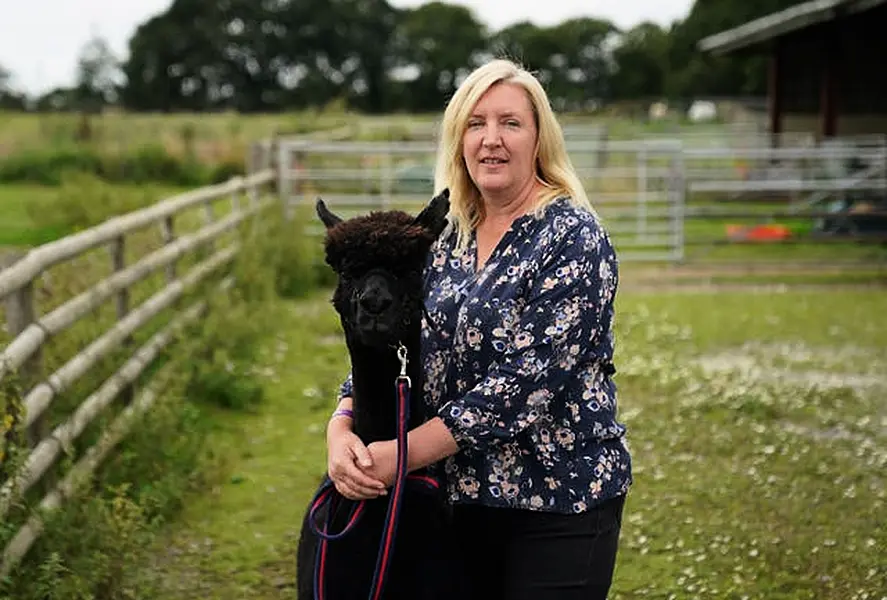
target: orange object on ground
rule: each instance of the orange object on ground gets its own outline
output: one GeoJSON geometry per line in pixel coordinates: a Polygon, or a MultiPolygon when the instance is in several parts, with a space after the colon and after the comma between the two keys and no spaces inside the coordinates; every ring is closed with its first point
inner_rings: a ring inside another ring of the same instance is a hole
{"type": "Polygon", "coordinates": [[[783,225],[773,224],[751,226],[747,226],[732,224],[728,224],[726,228],[728,238],[735,240],[764,241],[770,241],[783,240],[791,237],[791,232],[789,228],[783,225]]]}

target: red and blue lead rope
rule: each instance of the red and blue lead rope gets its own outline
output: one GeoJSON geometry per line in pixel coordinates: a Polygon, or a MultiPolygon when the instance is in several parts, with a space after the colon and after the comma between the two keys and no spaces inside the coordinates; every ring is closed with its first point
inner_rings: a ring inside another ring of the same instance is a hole
{"type": "MultiPolygon", "coordinates": [[[[410,401],[410,379],[401,375],[396,381],[397,397],[397,459],[396,474],[392,493],[389,499],[386,519],[369,596],[369,600],[380,600],[386,581],[394,548],[395,535],[397,530],[405,485],[408,479],[414,479],[432,487],[438,487],[437,481],[427,476],[407,476],[408,445],[407,441],[410,401]]],[[[328,542],[342,538],[357,524],[365,510],[365,501],[361,500],[352,506],[347,523],[340,533],[329,533],[330,522],[341,499],[331,480],[327,478],[313,500],[310,508],[309,523],[312,531],[322,539],[318,547],[314,575],[314,600],[326,600],[325,578],[328,542]],[[316,513],[324,504],[328,504],[326,521],[321,528],[316,523],[316,513]]]]}

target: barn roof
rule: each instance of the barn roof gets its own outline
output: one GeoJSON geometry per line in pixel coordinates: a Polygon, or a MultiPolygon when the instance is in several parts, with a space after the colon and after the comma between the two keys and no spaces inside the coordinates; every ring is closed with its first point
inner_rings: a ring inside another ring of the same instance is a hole
{"type": "Polygon", "coordinates": [[[739,26],[704,38],[697,45],[701,51],[723,54],[765,42],[777,37],[823,22],[832,20],[842,15],[863,12],[886,2],[887,0],[811,0],[748,22],[739,26]]]}

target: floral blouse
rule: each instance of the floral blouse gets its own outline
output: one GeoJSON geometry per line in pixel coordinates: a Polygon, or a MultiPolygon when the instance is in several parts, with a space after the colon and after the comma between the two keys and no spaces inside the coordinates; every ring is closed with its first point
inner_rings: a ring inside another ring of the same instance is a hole
{"type": "MultiPolygon", "coordinates": [[[[444,462],[449,500],[454,503],[469,503],[566,513],[582,512],[601,501],[626,493],[631,483],[631,457],[625,441],[626,428],[616,420],[616,387],[613,381],[613,309],[619,269],[609,237],[593,215],[572,205],[567,198],[559,198],[538,215],[528,214],[515,220],[481,270],[476,272],[476,240],[473,235],[466,250],[455,248],[456,232],[444,233],[430,252],[425,272],[427,322],[423,324],[424,400],[430,415],[440,416],[461,448],[444,462]]],[[[342,386],[341,395],[350,394],[350,376],[342,386]]]]}

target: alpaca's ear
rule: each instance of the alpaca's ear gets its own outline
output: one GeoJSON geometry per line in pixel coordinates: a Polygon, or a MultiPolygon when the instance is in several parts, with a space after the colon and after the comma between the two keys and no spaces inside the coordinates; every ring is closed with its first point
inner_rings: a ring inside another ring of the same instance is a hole
{"type": "Polygon", "coordinates": [[[321,221],[323,222],[327,229],[331,228],[343,220],[329,210],[322,199],[318,196],[316,203],[316,211],[321,221]]]}
{"type": "Polygon", "coordinates": [[[441,233],[446,225],[446,218],[449,211],[449,189],[446,188],[435,196],[423,210],[415,218],[414,223],[419,225],[433,232],[436,237],[441,233]]]}

